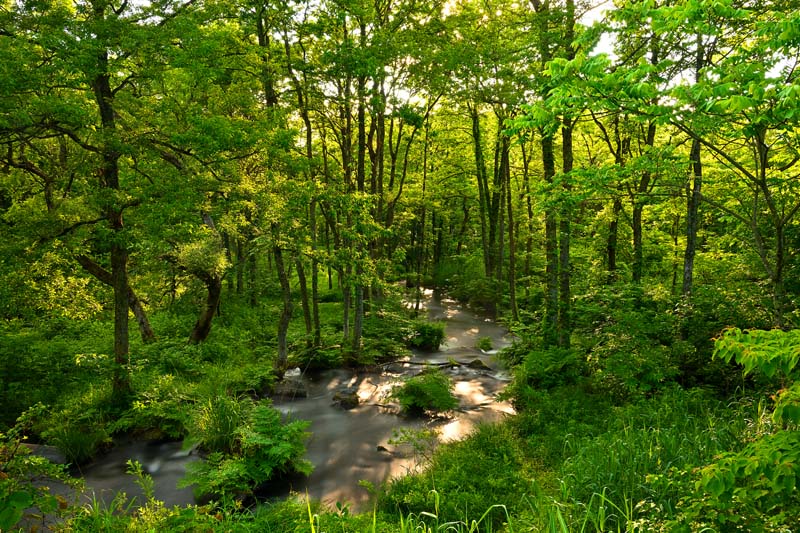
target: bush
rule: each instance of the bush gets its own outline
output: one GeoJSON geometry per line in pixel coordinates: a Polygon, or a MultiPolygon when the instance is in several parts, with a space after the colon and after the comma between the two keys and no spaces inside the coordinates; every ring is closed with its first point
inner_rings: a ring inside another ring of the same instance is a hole
{"type": "Polygon", "coordinates": [[[134,383],[136,389],[145,384],[150,385],[147,389],[137,392],[130,408],[124,412],[120,418],[111,424],[110,429],[111,433],[130,432],[149,438],[159,439],[166,438],[176,440],[183,438],[187,432],[186,428],[188,404],[184,391],[188,388],[187,384],[177,379],[172,374],[156,375],[135,375],[134,383]]]}
{"type": "Polygon", "coordinates": [[[475,347],[480,350],[487,352],[493,349],[493,343],[491,337],[480,337],[476,342],[475,347]]]}
{"type": "Polygon", "coordinates": [[[587,365],[575,351],[559,348],[551,348],[544,350],[534,350],[525,355],[521,365],[515,368],[514,384],[511,389],[512,396],[516,387],[523,384],[537,388],[548,389],[558,386],[576,383],[581,376],[585,375],[587,365]]]}
{"type": "Polygon", "coordinates": [[[199,494],[217,496],[225,500],[251,494],[255,489],[279,474],[296,473],[309,474],[313,466],[304,458],[308,421],[296,421],[282,423],[280,412],[273,408],[267,399],[255,404],[249,400],[217,399],[201,408],[198,420],[208,422],[197,426],[204,430],[199,441],[205,450],[211,451],[205,460],[188,464],[186,477],[179,486],[197,485],[196,490],[199,494]]]}
{"type": "Polygon", "coordinates": [[[91,426],[65,421],[62,424],[46,431],[43,435],[47,442],[57,448],[64,456],[68,463],[78,465],[86,463],[90,460],[104,447],[110,445],[110,438],[104,428],[91,426]]]}
{"type": "Polygon", "coordinates": [[[453,409],[458,406],[458,400],[452,393],[452,384],[450,378],[436,367],[428,367],[416,376],[410,378],[402,385],[397,387],[392,391],[392,395],[400,404],[402,411],[408,414],[421,414],[425,411],[445,411],[453,409]]]}
{"type": "MultiPolygon", "coordinates": [[[[434,455],[430,465],[423,472],[391,480],[378,504],[386,511],[398,511],[403,515],[424,513],[429,517],[434,510],[439,523],[458,522],[468,517],[480,516],[494,504],[504,504],[511,514],[522,507],[526,495],[530,495],[535,489],[525,472],[527,466],[519,440],[506,424],[481,425],[465,440],[440,446],[434,455]]],[[[506,520],[505,513],[491,513],[490,521],[496,526],[506,520]]],[[[495,530],[488,524],[486,530],[495,530]]]]}
{"type": "Polygon", "coordinates": [[[432,322],[419,320],[414,322],[411,334],[407,341],[410,347],[425,351],[437,351],[440,347],[445,337],[445,326],[444,322],[432,322]]]}
{"type": "Polygon", "coordinates": [[[0,531],[16,531],[16,526],[26,511],[35,508],[42,513],[55,513],[64,500],[59,501],[40,480],[59,480],[69,486],[78,489],[79,482],[68,476],[63,465],[56,465],[42,457],[32,455],[27,447],[22,444],[31,430],[34,420],[39,418],[44,414],[45,408],[42,404],[37,404],[24,412],[17,420],[16,424],[4,433],[0,433],[0,531]]]}
{"type": "Polygon", "coordinates": [[[248,398],[233,398],[223,394],[203,400],[196,408],[189,419],[189,440],[194,444],[198,445],[201,450],[208,452],[221,452],[227,454],[232,454],[237,452],[238,441],[236,431],[245,421],[247,416],[253,407],[253,402],[248,398]]]}

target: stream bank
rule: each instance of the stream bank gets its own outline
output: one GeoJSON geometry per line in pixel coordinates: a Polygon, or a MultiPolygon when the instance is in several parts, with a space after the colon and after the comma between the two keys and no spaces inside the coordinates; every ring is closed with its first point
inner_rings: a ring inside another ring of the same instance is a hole
{"type": "MultiPolygon", "coordinates": [[[[417,459],[411,446],[396,443],[394,439],[403,430],[429,429],[436,432],[440,442],[462,439],[479,423],[496,421],[513,411],[508,403],[497,401],[496,396],[510,378],[497,362],[493,354],[512,341],[506,330],[491,320],[453,300],[426,290],[424,301],[429,320],[445,321],[445,341],[438,352],[429,353],[414,351],[410,357],[384,366],[379,370],[333,369],[302,377],[308,392],[307,397],[275,399],[274,406],[289,418],[310,421],[306,458],[315,466],[312,475],[282,481],[265,489],[269,496],[285,496],[291,492],[306,493],[328,505],[348,502],[354,511],[364,510],[371,495],[361,484],[362,479],[373,486],[379,486],[393,476],[403,475],[415,467],[417,459]],[[410,418],[399,415],[399,406],[388,397],[391,389],[405,379],[418,373],[426,364],[435,364],[451,377],[460,406],[447,417],[410,418]],[[357,395],[358,403],[345,410],[333,397],[344,392],[357,395]],[[491,339],[493,350],[485,352],[475,348],[477,341],[484,337],[491,339]]],[[[140,502],[143,495],[133,477],[125,473],[128,459],[138,460],[154,481],[155,497],[169,506],[195,503],[191,488],[177,489],[177,482],[184,476],[186,464],[199,458],[184,450],[179,442],[154,443],[131,441],[121,444],[81,470],[87,486],[87,494],[108,503],[121,491],[140,502]]]]}

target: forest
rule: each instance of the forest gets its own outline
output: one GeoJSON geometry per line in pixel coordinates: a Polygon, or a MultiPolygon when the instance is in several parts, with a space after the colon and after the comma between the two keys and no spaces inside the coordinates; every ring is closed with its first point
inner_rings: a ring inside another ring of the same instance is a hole
{"type": "Polygon", "coordinates": [[[800,521],[800,258],[800,0],[0,0],[0,531],[518,532],[796,532],[800,521]],[[395,419],[417,425],[396,435],[418,458],[415,468],[377,483],[361,482],[368,505],[322,501],[302,492],[269,497],[270,487],[309,475],[316,465],[305,456],[314,425],[285,416],[278,399],[298,379],[345,371],[368,377],[441,348],[444,361],[416,366],[382,401],[396,406],[395,419]],[[80,469],[130,441],[177,443],[196,457],[180,483],[195,493],[196,503],[172,506],[156,496],[151,473],[131,457],[126,474],[144,495],[86,498],[80,469]],[[502,420],[478,424],[460,440],[439,443],[436,424],[467,412],[454,391],[454,371],[481,373],[483,359],[509,376],[497,399],[514,407],[502,420]],[[447,355],[447,320],[430,320],[431,293],[506,329],[508,345],[476,338],[477,370],[447,355]],[[56,449],[64,465],[42,458],[42,449],[56,449]]]}

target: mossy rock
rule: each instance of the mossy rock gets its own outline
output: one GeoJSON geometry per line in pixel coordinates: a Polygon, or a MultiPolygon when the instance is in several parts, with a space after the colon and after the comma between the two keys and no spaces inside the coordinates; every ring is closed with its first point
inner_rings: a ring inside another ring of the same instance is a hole
{"type": "Polygon", "coordinates": [[[333,402],[341,407],[342,409],[347,410],[353,409],[359,405],[360,401],[357,391],[353,390],[344,390],[336,392],[333,396],[333,402]]]}

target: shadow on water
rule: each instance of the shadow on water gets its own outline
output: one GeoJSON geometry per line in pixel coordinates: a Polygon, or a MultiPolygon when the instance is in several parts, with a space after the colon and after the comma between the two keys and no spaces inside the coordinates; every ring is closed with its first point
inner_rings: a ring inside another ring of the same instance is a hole
{"type": "MultiPolygon", "coordinates": [[[[496,421],[512,411],[510,404],[496,401],[496,395],[506,384],[508,377],[492,355],[512,341],[506,330],[494,322],[452,300],[426,291],[424,303],[430,320],[445,320],[446,343],[435,353],[414,352],[410,358],[386,366],[380,371],[336,369],[302,377],[308,386],[308,397],[276,400],[274,405],[289,418],[309,420],[311,436],[307,443],[307,458],[315,465],[311,476],[286,479],[265,488],[263,495],[274,497],[284,496],[291,491],[305,493],[330,505],[340,502],[349,502],[354,510],[364,510],[370,495],[358,482],[365,480],[374,486],[415,469],[415,456],[409,447],[390,442],[399,430],[434,429],[442,442],[464,438],[478,423],[496,421]],[[410,418],[399,415],[399,407],[389,399],[390,390],[404,378],[418,373],[425,364],[436,364],[451,376],[461,406],[447,418],[410,418]],[[335,403],[334,395],[341,391],[356,392],[360,403],[348,411],[335,403]],[[489,337],[495,349],[488,353],[475,348],[475,343],[482,337],[489,337]]],[[[155,496],[169,506],[195,503],[191,489],[176,489],[176,483],[183,477],[187,463],[198,458],[182,450],[181,443],[128,442],[122,444],[82,470],[88,488],[108,503],[119,490],[141,499],[141,493],[132,476],[125,474],[127,459],[138,460],[155,481],[155,496]]]]}

